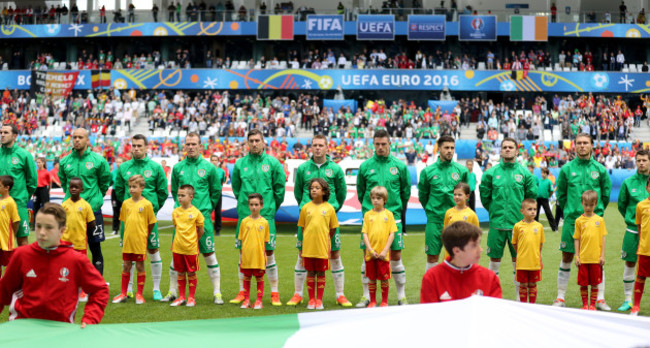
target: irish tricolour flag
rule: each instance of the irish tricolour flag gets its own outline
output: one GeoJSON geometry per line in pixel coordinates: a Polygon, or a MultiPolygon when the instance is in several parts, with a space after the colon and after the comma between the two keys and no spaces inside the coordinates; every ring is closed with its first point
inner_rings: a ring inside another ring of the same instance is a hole
{"type": "Polygon", "coordinates": [[[548,41],[548,20],[546,16],[520,16],[512,15],[510,22],[510,41],[548,41]]]}

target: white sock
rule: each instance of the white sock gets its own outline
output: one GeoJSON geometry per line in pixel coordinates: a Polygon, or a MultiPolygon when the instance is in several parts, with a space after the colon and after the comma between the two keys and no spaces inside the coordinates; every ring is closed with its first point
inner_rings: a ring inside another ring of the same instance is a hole
{"type": "Polygon", "coordinates": [[[330,259],[331,271],[334,283],[335,290],[336,294],[336,298],[339,298],[340,296],[344,296],[344,268],[340,257],[335,259],[330,259]]]}
{"type": "Polygon", "coordinates": [[[499,275],[499,271],[500,265],[501,262],[491,261],[489,262],[489,266],[488,268],[493,271],[496,275],[499,275]]]}
{"type": "Polygon", "coordinates": [[[431,262],[426,262],[426,265],[425,272],[432,268],[438,264],[437,262],[429,263],[431,262]]]}
{"type": "Polygon", "coordinates": [[[303,297],[303,292],[304,284],[307,274],[307,272],[304,267],[302,263],[302,259],[299,254],[295,267],[294,272],[294,281],[295,293],[303,297]]]}
{"type": "Polygon", "coordinates": [[[600,284],[599,283],[597,289],[598,287],[597,301],[603,300],[604,302],[605,290],[605,271],[603,267],[602,272],[602,280],[600,284]]]}
{"type": "Polygon", "coordinates": [[[635,279],[635,267],[632,267],[624,266],[623,279],[624,285],[624,289],[625,301],[627,302],[631,302],[632,300],[633,291],[635,279]]]}
{"type": "Polygon", "coordinates": [[[239,285],[240,289],[239,291],[241,292],[245,291],[244,288],[243,284],[244,274],[243,274],[240,269],[238,272],[239,285]]]}
{"type": "Polygon", "coordinates": [[[152,277],[153,287],[153,291],[160,291],[160,283],[162,276],[162,271],[163,267],[161,258],[159,250],[155,253],[150,255],[150,264],[152,277]]]}
{"type": "Polygon", "coordinates": [[[566,263],[561,261],[557,279],[557,292],[558,290],[557,298],[564,300],[570,276],[571,270],[571,263],[566,263]]]}
{"type": "Polygon", "coordinates": [[[367,299],[371,298],[370,297],[369,292],[369,279],[365,274],[366,267],[365,260],[362,264],[361,269],[361,279],[363,292],[363,296],[367,299]]]}
{"type": "Polygon", "coordinates": [[[170,265],[169,272],[170,280],[169,293],[176,297],[177,297],[178,279],[178,273],[174,270],[173,259],[170,265]]]}
{"type": "Polygon", "coordinates": [[[520,283],[516,280],[516,261],[514,261],[512,262],[513,268],[513,283],[515,287],[515,295],[516,301],[520,301],[519,292],[520,287],[520,283]]]}
{"type": "Polygon", "coordinates": [[[401,259],[394,261],[390,260],[391,271],[394,278],[396,289],[397,294],[397,298],[400,299],[405,298],[405,282],[406,284],[405,268],[403,264],[401,259]]]}
{"type": "Polygon", "coordinates": [[[130,277],[128,285],[127,292],[133,292],[133,280],[135,276],[135,264],[136,263],[132,262],[130,274],[130,277]]]}
{"type": "Polygon", "coordinates": [[[278,269],[276,263],[274,254],[267,256],[267,262],[266,271],[268,278],[271,290],[271,292],[278,292],[278,269]]]}
{"type": "Polygon", "coordinates": [[[220,294],[220,268],[215,254],[214,253],[209,256],[203,256],[207,266],[207,271],[213,286],[213,295],[220,294]]]}

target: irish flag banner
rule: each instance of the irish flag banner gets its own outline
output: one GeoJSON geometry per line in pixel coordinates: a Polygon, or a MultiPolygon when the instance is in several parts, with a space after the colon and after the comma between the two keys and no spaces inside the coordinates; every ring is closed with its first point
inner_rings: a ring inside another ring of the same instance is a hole
{"type": "MultiPolygon", "coordinates": [[[[526,346],[587,348],[600,347],[646,347],[650,345],[650,318],[530,304],[479,296],[473,296],[464,300],[427,304],[368,309],[356,309],[263,316],[274,312],[272,307],[259,311],[241,311],[246,315],[263,315],[236,318],[118,324],[89,325],[82,330],[78,325],[40,320],[24,319],[0,324],[0,341],[2,347],[21,348],[45,347],[54,348],[87,347],[90,343],[93,348],[146,348],[210,347],[247,348],[251,347],[328,348],[367,347],[372,340],[382,347],[415,347],[428,346],[432,339],[442,347],[499,347],[517,347],[534,337],[534,343],[526,346]]],[[[213,305],[200,304],[195,308],[186,310],[215,310],[213,305]]]]}
{"type": "Polygon", "coordinates": [[[545,16],[522,16],[512,15],[510,21],[510,41],[548,41],[548,18],[545,16]]]}

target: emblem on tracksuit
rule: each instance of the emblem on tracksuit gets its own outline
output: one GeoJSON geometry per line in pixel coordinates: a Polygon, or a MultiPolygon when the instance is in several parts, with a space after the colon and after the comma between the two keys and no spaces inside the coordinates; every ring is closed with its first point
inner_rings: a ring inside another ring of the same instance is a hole
{"type": "Polygon", "coordinates": [[[590,175],[593,179],[597,179],[599,177],[599,173],[596,171],[592,171],[590,174],[590,175]]]}
{"type": "Polygon", "coordinates": [[[397,175],[398,171],[397,167],[391,167],[390,169],[390,173],[393,175],[397,175]]]}
{"type": "Polygon", "coordinates": [[[94,166],[95,165],[91,162],[86,162],[85,165],[85,167],[89,170],[93,168],[94,166]]]}
{"type": "Polygon", "coordinates": [[[19,163],[19,159],[16,157],[12,157],[12,164],[16,165],[17,164],[19,163]]]}
{"type": "Polygon", "coordinates": [[[520,182],[523,180],[523,176],[520,174],[516,174],[515,176],[514,174],[515,181],[520,182]]]}
{"type": "Polygon", "coordinates": [[[332,177],[333,173],[332,169],[326,169],[325,171],[325,175],[328,177],[332,177]]]}
{"type": "Polygon", "coordinates": [[[455,172],[451,174],[452,179],[455,181],[459,180],[459,174],[455,172]]]}
{"type": "Polygon", "coordinates": [[[69,275],[69,269],[65,268],[67,267],[62,267],[59,273],[61,277],[59,279],[60,281],[65,282],[69,281],[70,280],[66,277],[69,275]]]}
{"type": "Polygon", "coordinates": [[[144,177],[146,178],[150,178],[152,175],[152,171],[150,170],[145,170],[144,173],[144,177]]]}
{"type": "Polygon", "coordinates": [[[268,172],[270,168],[271,167],[267,164],[263,164],[261,168],[263,172],[268,172]]]}
{"type": "Polygon", "coordinates": [[[200,177],[204,177],[206,173],[205,169],[199,169],[197,173],[200,177]]]}

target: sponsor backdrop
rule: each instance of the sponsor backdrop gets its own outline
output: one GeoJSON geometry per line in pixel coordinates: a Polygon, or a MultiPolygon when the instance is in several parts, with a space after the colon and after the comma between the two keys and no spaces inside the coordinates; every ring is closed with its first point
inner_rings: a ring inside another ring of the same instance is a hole
{"type": "Polygon", "coordinates": [[[357,40],[394,40],[395,32],[395,17],[392,15],[359,15],[357,22],[357,40]]]}
{"type": "MultiPolygon", "coordinates": [[[[531,71],[517,79],[512,79],[511,71],[485,70],[348,70],[341,69],[321,70],[284,69],[278,70],[184,69],[124,69],[110,71],[110,83],[103,84],[119,89],[183,89],[202,90],[206,89],[239,90],[269,89],[276,90],[330,90],[340,88],[344,90],[441,90],[444,86],[454,91],[557,92],[645,93],[650,92],[650,73],[531,71]]],[[[0,89],[29,89],[31,85],[31,70],[9,70],[0,72],[0,89]]],[[[75,90],[91,89],[91,70],[80,70],[74,88],[75,90]]]]}
{"type": "Polygon", "coordinates": [[[446,37],[446,26],[445,15],[408,15],[408,40],[439,40],[444,41],[446,37]]]}
{"type": "Polygon", "coordinates": [[[344,40],[344,20],[343,15],[308,15],[306,25],[306,40],[344,40]]]}
{"type": "MultiPolygon", "coordinates": [[[[38,25],[6,25],[0,27],[0,39],[10,38],[95,37],[182,36],[257,36],[257,24],[253,22],[162,22],[160,23],[119,23],[97,24],[60,24],[38,25]]],[[[642,24],[568,23],[548,23],[548,37],[604,37],[627,38],[650,38],[650,25],[642,24]]],[[[408,21],[395,22],[394,33],[398,36],[406,36],[409,32],[408,21]]],[[[510,36],[510,22],[498,22],[496,32],[496,36],[510,36]]],[[[293,29],[293,35],[306,35],[308,22],[294,22],[293,29]]],[[[357,35],[357,22],[343,22],[343,31],[345,35],[357,35]]],[[[457,22],[446,22],[446,36],[459,36],[459,26],[457,22]]],[[[317,30],[323,34],[330,34],[340,33],[340,29],[333,24],[317,30]]],[[[468,30],[472,27],[470,22],[468,30]]]]}
{"type": "Polygon", "coordinates": [[[460,15],[458,25],[459,31],[458,35],[459,37],[459,41],[496,41],[497,37],[497,20],[496,16],[480,15],[460,15]]]}

